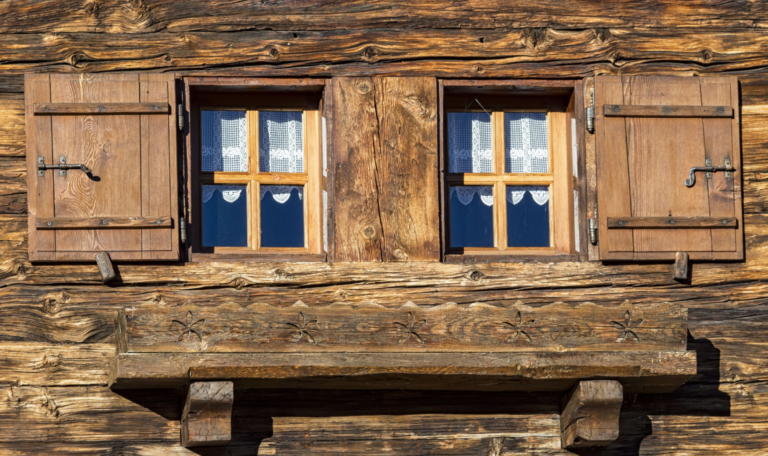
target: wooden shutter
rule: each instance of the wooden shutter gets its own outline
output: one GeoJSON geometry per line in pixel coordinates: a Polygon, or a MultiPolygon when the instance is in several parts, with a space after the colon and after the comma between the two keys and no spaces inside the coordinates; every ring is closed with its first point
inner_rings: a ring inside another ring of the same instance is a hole
{"type": "Polygon", "coordinates": [[[601,260],[673,260],[677,251],[687,252],[692,260],[726,260],[743,259],[743,238],[739,125],[738,114],[738,83],[736,77],[710,77],[602,76],[595,79],[596,142],[598,189],[599,247],[601,260]],[[709,161],[713,167],[723,167],[727,162],[735,169],[730,172],[695,172],[694,186],[685,185],[692,167],[704,167],[709,161]]]}
{"type": "Polygon", "coordinates": [[[176,106],[173,74],[28,74],[25,81],[30,260],[35,261],[93,261],[96,253],[107,251],[114,260],[176,260],[179,256],[177,222],[177,148],[176,106]],[[91,173],[71,169],[64,173],[54,169],[38,170],[38,163],[59,166],[62,156],[67,165],[82,164],[90,169],[91,173]]]}

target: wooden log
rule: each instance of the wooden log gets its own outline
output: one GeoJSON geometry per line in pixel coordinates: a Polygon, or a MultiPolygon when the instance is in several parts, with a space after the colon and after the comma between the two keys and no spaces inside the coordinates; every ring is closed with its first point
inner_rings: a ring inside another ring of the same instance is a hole
{"type": "Polygon", "coordinates": [[[232,410],[234,395],[233,383],[226,381],[216,382],[194,382],[190,384],[181,419],[181,445],[187,447],[224,446],[231,440],[231,430],[232,410]]]}
{"type": "Polygon", "coordinates": [[[28,342],[0,342],[0,350],[3,354],[0,364],[0,385],[29,386],[72,386],[107,385],[108,365],[115,354],[115,344],[111,343],[68,345],[28,342]]]}
{"type": "Polygon", "coordinates": [[[369,352],[419,353],[430,352],[489,352],[640,351],[681,352],[686,350],[687,326],[687,309],[668,303],[640,307],[627,302],[617,307],[604,307],[586,303],[575,306],[559,303],[533,308],[519,302],[506,308],[479,304],[460,306],[454,303],[421,308],[410,302],[399,308],[388,308],[378,305],[310,307],[302,303],[286,307],[255,304],[244,308],[234,304],[203,308],[191,305],[158,309],[149,307],[131,308],[120,311],[120,343],[125,352],[137,353],[205,351],[223,353],[290,352],[298,353],[369,352]]]}
{"type": "Polygon", "coordinates": [[[531,40],[540,40],[541,29],[548,26],[557,29],[580,29],[586,26],[595,27],[607,41],[611,36],[601,29],[609,27],[634,27],[655,30],[674,28],[708,27],[734,29],[740,32],[752,29],[762,10],[760,4],[717,5],[701,0],[683,3],[634,3],[630,5],[598,5],[585,1],[569,4],[548,1],[535,5],[519,0],[510,1],[494,0],[490,1],[472,0],[455,6],[442,1],[428,0],[405,2],[380,0],[373,2],[345,4],[318,4],[310,0],[303,0],[289,6],[278,3],[265,5],[259,8],[220,0],[191,5],[181,9],[172,1],[145,2],[126,5],[116,0],[103,1],[92,7],[72,0],[62,1],[49,0],[43,1],[23,0],[5,12],[0,30],[5,33],[75,33],[80,32],[145,34],[162,31],[185,33],[196,31],[225,32],[265,28],[300,32],[296,38],[301,38],[305,31],[344,29],[370,29],[396,27],[406,30],[474,28],[479,29],[515,27],[524,24],[531,29],[531,40]]]}
{"type": "Polygon", "coordinates": [[[569,449],[583,448],[608,445],[619,437],[619,419],[623,396],[622,384],[613,380],[591,380],[579,382],[572,392],[562,399],[564,405],[561,417],[562,449],[569,449]]]}
{"type": "Polygon", "coordinates": [[[110,386],[114,389],[171,387],[184,385],[191,381],[231,380],[246,388],[382,389],[466,390],[487,391],[567,391],[581,378],[615,379],[621,382],[627,392],[672,392],[696,373],[696,352],[668,352],[509,353],[328,353],[324,354],[280,353],[201,353],[197,354],[161,353],[125,353],[117,355],[110,372],[110,386]]]}

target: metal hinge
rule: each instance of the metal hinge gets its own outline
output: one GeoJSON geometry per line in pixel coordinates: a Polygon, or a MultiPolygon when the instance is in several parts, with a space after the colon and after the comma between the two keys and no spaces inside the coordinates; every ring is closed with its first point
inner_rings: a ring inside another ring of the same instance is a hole
{"type": "Polygon", "coordinates": [[[594,210],[594,217],[588,220],[589,224],[589,238],[592,245],[598,245],[598,231],[597,210],[597,206],[595,203],[594,210]]]}
{"type": "Polygon", "coordinates": [[[184,115],[182,105],[183,104],[179,103],[177,108],[177,112],[178,116],[177,120],[178,122],[178,127],[180,131],[182,131],[184,127],[184,115]]]}
{"type": "Polygon", "coordinates": [[[594,88],[590,88],[590,100],[591,98],[590,105],[586,109],[586,128],[589,133],[594,133],[595,129],[594,122],[595,118],[594,97],[594,88]]]}

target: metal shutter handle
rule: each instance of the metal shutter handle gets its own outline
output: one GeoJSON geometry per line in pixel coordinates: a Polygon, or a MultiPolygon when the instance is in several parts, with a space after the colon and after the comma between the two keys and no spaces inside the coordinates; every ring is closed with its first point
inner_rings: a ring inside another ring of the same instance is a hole
{"type": "Polygon", "coordinates": [[[67,170],[80,170],[87,174],[91,174],[92,170],[85,165],[81,164],[67,164],[65,156],[60,156],[59,160],[59,164],[52,165],[48,165],[44,163],[44,157],[38,157],[38,176],[44,175],[44,170],[59,170],[59,176],[67,176],[67,170]]]}
{"type": "Polygon", "coordinates": [[[707,159],[705,167],[691,167],[689,173],[689,179],[686,179],[684,182],[687,187],[693,187],[696,182],[695,172],[707,172],[707,178],[711,178],[714,172],[722,171],[726,173],[726,179],[731,178],[732,176],[732,172],[736,170],[732,165],[729,158],[724,158],[724,165],[726,166],[716,167],[711,166],[711,160],[707,159]]]}

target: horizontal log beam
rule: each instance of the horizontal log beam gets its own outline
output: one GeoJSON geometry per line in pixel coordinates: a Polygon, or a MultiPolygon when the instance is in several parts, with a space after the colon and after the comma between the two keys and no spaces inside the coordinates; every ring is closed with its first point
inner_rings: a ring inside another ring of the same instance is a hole
{"type": "Polygon", "coordinates": [[[566,391],[582,378],[619,380],[627,392],[671,392],[696,374],[696,351],[674,353],[647,352],[527,353],[320,353],[313,354],[295,353],[234,353],[224,354],[210,353],[188,354],[156,353],[137,354],[125,353],[117,355],[110,372],[110,385],[113,389],[170,387],[184,385],[191,381],[231,380],[244,388],[396,389],[512,391],[566,391]]]}

